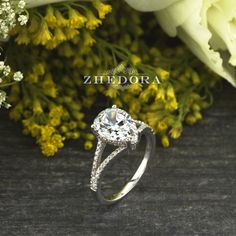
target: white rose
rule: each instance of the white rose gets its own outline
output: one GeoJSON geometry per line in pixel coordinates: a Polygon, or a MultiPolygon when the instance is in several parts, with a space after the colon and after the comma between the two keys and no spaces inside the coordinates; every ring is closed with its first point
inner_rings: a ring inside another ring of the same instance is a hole
{"type": "Polygon", "coordinates": [[[145,11],[156,11],[156,14],[158,21],[167,34],[173,37],[178,36],[185,42],[196,56],[218,74],[228,80],[232,84],[236,87],[236,4],[235,0],[126,0],[131,6],[138,10],[145,11]]]}
{"type": "Polygon", "coordinates": [[[44,5],[56,3],[69,1],[67,0],[25,0],[26,6],[26,8],[31,8],[38,7],[44,5]]]}

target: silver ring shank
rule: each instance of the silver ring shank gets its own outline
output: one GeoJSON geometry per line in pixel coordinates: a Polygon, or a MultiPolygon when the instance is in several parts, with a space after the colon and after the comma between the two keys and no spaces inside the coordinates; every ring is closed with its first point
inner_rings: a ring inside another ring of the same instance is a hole
{"type": "MultiPolygon", "coordinates": [[[[102,167],[102,168],[97,167],[98,172],[100,171],[99,175],[97,175],[97,180],[95,176],[95,180],[97,181],[97,184],[95,188],[91,187],[91,189],[95,192],[98,199],[102,204],[106,204],[107,205],[112,204],[116,202],[121,199],[133,189],[140,179],[144,173],[146,169],[148,161],[153,154],[154,156],[155,150],[155,137],[152,132],[151,128],[145,124],[145,128],[142,129],[139,134],[140,140],[143,135],[145,136],[147,142],[146,143],[146,147],[144,156],[142,161],[132,178],[128,181],[120,191],[106,198],[103,194],[101,190],[101,180],[103,176],[105,169],[109,167],[113,158],[118,158],[126,153],[129,148],[130,147],[120,147],[118,148],[101,163],[102,167]]],[[[101,151],[100,156],[98,156],[98,159],[102,157],[101,156],[105,146],[105,143],[101,151]]],[[[96,163],[94,167],[93,165],[93,169],[96,169],[96,163]]],[[[97,160],[98,165],[100,160],[98,160],[97,160]]]]}

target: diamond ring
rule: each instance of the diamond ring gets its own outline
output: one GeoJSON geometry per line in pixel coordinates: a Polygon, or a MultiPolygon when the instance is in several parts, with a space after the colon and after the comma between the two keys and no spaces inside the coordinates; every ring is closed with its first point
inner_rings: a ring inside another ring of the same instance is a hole
{"type": "Polygon", "coordinates": [[[103,204],[112,204],[123,198],[138,182],[145,171],[149,159],[155,152],[155,137],[152,130],[148,125],[143,122],[132,119],[130,115],[125,111],[118,108],[115,105],[110,108],[106,109],[99,113],[91,127],[98,140],[97,147],[95,152],[91,175],[90,185],[90,189],[95,192],[99,201],[103,204]],[[101,186],[101,180],[103,176],[105,170],[113,160],[120,156],[122,156],[126,153],[130,151],[135,150],[142,136],[146,136],[146,147],[144,156],[142,161],[132,178],[128,181],[120,191],[110,196],[105,196],[102,191],[101,186]],[[107,144],[113,145],[116,149],[109,155],[102,161],[102,155],[105,148],[107,144]]]}

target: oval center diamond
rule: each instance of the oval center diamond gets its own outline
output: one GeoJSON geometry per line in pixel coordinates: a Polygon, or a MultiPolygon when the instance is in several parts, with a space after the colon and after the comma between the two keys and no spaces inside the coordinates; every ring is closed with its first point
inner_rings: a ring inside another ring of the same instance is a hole
{"type": "Polygon", "coordinates": [[[134,121],[128,113],[120,109],[113,107],[105,110],[100,113],[97,117],[94,122],[94,128],[97,133],[103,138],[110,141],[115,141],[121,142],[126,141],[130,141],[133,143],[137,142],[138,136],[137,127],[134,121]]]}

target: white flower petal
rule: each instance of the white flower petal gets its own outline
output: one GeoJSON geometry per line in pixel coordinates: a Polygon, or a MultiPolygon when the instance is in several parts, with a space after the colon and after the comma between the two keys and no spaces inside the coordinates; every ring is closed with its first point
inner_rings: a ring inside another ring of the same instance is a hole
{"type": "MultiPolygon", "coordinates": [[[[207,27],[206,23],[202,22],[202,17],[203,1],[198,0],[193,3],[192,6],[186,5],[188,3],[186,1],[182,1],[182,3],[177,3],[173,5],[168,8],[156,13],[158,19],[161,25],[168,34],[172,36],[178,35],[199,59],[207,65],[214,71],[226,79],[232,84],[236,87],[235,73],[235,69],[232,67],[223,65],[223,60],[219,52],[213,50],[209,44],[212,34],[207,27]],[[181,10],[184,17],[182,17],[183,22],[177,20],[177,15],[181,15],[181,10]],[[192,13],[187,16],[185,12],[187,8],[192,13]],[[167,23],[168,18],[171,20],[167,23]]],[[[211,3],[204,6],[207,7],[211,7],[211,3]]]]}
{"type": "MultiPolygon", "coordinates": [[[[62,2],[66,2],[66,0],[25,0],[26,4],[26,8],[33,8],[45,5],[56,3],[62,2]]],[[[81,1],[83,0],[78,0],[81,1]]]]}
{"type": "Polygon", "coordinates": [[[211,35],[209,31],[205,31],[202,28],[202,32],[198,31],[199,34],[198,37],[193,37],[197,35],[189,34],[189,28],[183,28],[181,27],[178,32],[178,35],[199,59],[210,68],[218,74],[227,80],[234,86],[236,87],[236,79],[235,81],[236,76],[235,69],[231,66],[227,65],[223,65],[223,59],[227,60],[225,55],[220,55],[219,52],[213,51],[215,50],[210,49],[210,44],[209,46],[208,42],[210,39],[211,35]]]}
{"type": "Polygon", "coordinates": [[[230,0],[226,0],[224,1],[218,2],[217,4],[209,9],[208,14],[207,13],[209,25],[214,31],[222,40],[226,46],[228,50],[231,55],[229,59],[229,63],[234,66],[236,66],[236,18],[235,20],[236,14],[236,5],[232,3],[235,1],[230,0]]]}
{"type": "Polygon", "coordinates": [[[202,1],[181,0],[170,6],[160,11],[157,11],[156,15],[159,22],[162,27],[166,32],[168,34],[171,36],[176,36],[177,32],[176,28],[181,25],[188,19],[197,11],[198,11],[202,1]]]}
{"type": "Polygon", "coordinates": [[[182,1],[180,0],[125,0],[127,3],[135,9],[141,11],[157,11],[165,8],[169,6],[178,1],[182,1]]]}
{"type": "MultiPolygon", "coordinates": [[[[204,14],[203,9],[207,14],[207,10],[211,5],[205,3],[204,8],[203,7],[203,1],[190,1],[187,2],[182,0],[182,4],[179,2],[173,5],[168,8],[163,10],[156,13],[158,19],[160,23],[163,28],[169,35],[174,36],[177,34],[189,47],[192,51],[199,59],[210,67],[214,71],[226,79],[232,84],[236,87],[235,73],[235,69],[230,66],[223,66],[223,60],[219,52],[213,50],[209,44],[212,34],[207,27],[207,24],[203,21],[202,23],[202,14],[204,14]],[[181,16],[181,19],[178,19],[178,15],[180,16],[182,11],[184,16],[185,17],[181,16]],[[191,14],[185,14],[187,8],[191,14]],[[190,3],[188,2],[192,2],[192,4],[188,5],[190,3]]],[[[210,2],[210,3],[214,2],[214,0],[210,2]]]]}
{"type": "Polygon", "coordinates": [[[229,81],[232,85],[236,86],[236,69],[232,66],[236,66],[236,7],[235,0],[182,0],[178,1],[144,0],[125,0],[136,9],[144,11],[153,11],[157,10],[156,15],[159,22],[163,29],[171,36],[178,36],[186,43],[196,56],[217,73],[229,81]]]}

